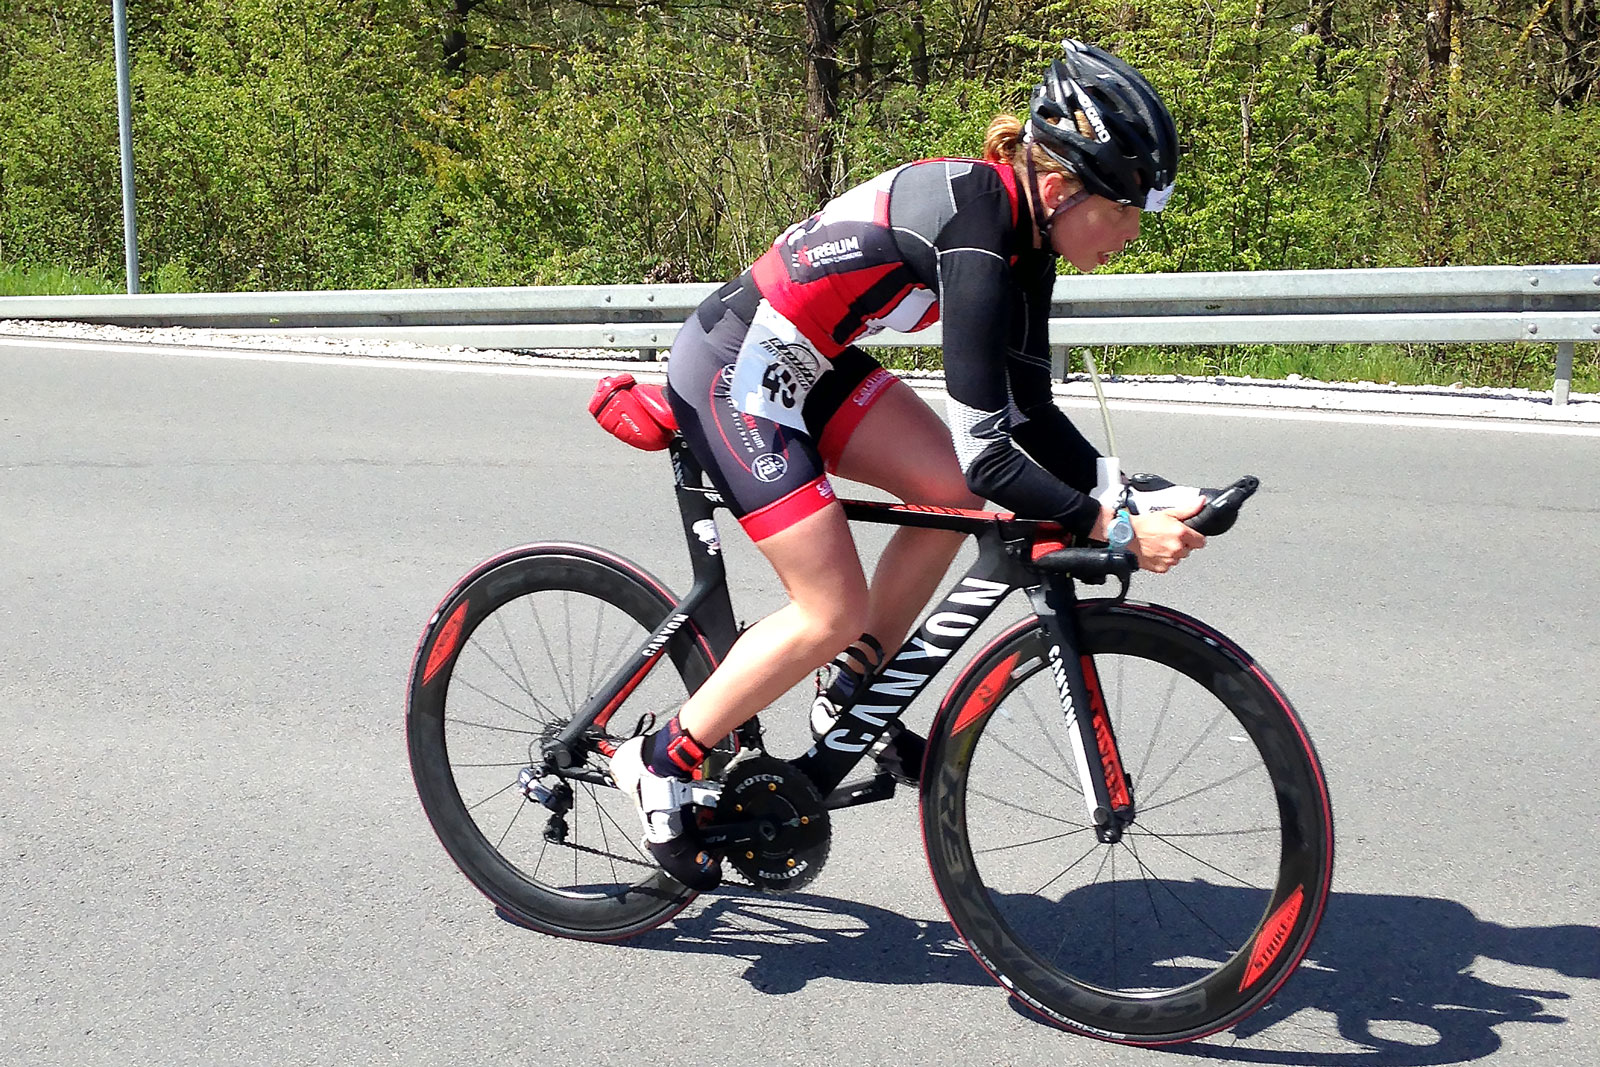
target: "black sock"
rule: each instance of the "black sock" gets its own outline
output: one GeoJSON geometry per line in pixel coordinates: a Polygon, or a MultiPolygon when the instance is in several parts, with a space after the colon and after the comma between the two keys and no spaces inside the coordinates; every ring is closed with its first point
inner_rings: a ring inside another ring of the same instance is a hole
{"type": "Polygon", "coordinates": [[[662,727],[646,737],[642,753],[643,762],[654,773],[663,777],[690,778],[706,757],[707,749],[698,742],[683,728],[676,715],[662,727]]]}

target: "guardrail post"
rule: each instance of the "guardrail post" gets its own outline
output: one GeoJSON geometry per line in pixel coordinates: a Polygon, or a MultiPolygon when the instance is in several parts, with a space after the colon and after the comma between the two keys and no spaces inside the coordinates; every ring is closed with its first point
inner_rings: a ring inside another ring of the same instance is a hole
{"type": "Polygon", "coordinates": [[[1054,345],[1050,347],[1051,371],[1052,380],[1065,381],[1067,376],[1068,358],[1068,346],[1054,345]]]}
{"type": "Polygon", "coordinates": [[[1553,389],[1553,404],[1558,406],[1567,404],[1569,398],[1574,357],[1575,343],[1570,341],[1558,342],[1556,347],[1557,353],[1555,377],[1553,389]]]}

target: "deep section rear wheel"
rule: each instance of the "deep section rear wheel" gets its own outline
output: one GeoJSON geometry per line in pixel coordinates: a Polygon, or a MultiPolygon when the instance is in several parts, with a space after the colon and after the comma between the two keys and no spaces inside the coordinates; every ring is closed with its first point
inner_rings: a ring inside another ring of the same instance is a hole
{"type": "MultiPolygon", "coordinates": [[[[661,871],[641,846],[639,819],[630,802],[611,786],[590,781],[543,779],[571,790],[570,809],[562,814],[526,796],[518,775],[542,762],[543,744],[567,724],[595,691],[631,657],[637,659],[647,637],[670,613],[675,599],[656,579],[619,557],[583,545],[543,544],[517,549],[482,564],[458,584],[429,623],[417,651],[409,692],[407,734],[411,766],[421,802],[443,845],[464,874],[510,918],[547,933],[593,941],[628,937],[665,922],[695,895],[661,871]]],[[[679,629],[666,644],[663,657],[628,694],[607,728],[613,736],[628,737],[642,714],[668,718],[713,669],[710,651],[692,623],[679,629]]],[[[598,730],[580,747],[573,771],[601,778],[607,766],[598,730]]]]}
{"type": "Polygon", "coordinates": [[[1138,815],[1117,844],[1100,844],[1088,815],[1049,658],[1049,637],[1038,620],[1025,620],[993,642],[957,680],[932,732],[922,791],[922,827],[933,876],[954,924],[980,963],[1031,1009],[1073,1031],[1124,1043],[1151,1045],[1190,1040],[1232,1025],[1266,1002],[1305,955],[1325,907],[1333,862],[1332,821],[1326,785],[1311,743],[1287,699],[1243,651],[1200,622],[1168,609],[1132,602],[1086,601],[1077,611],[1091,690],[1100,689],[1132,787],[1138,815]]]}

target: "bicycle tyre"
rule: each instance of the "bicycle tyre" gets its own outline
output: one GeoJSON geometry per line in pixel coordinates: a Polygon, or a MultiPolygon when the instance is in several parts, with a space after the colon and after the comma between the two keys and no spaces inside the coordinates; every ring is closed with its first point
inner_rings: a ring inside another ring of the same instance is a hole
{"type": "Polygon", "coordinates": [[[1125,766],[1132,774],[1138,816],[1117,845],[1098,843],[1082,798],[1042,624],[1034,617],[1009,628],[973,660],[949,691],[933,725],[921,791],[922,834],[933,877],[953,925],[979,963],[1027,1008],[1062,1028],[1108,1041],[1149,1046],[1192,1040],[1229,1027],[1264,1005],[1308,952],[1327,901],[1333,866],[1332,814],[1325,780],[1312,743],[1289,702],[1250,657],[1225,637],[1195,619],[1163,607],[1127,601],[1085,601],[1077,610],[1090,684],[1105,701],[1125,766]],[[1159,699],[1140,700],[1139,683],[1149,678],[1159,699]],[[1040,778],[1056,790],[1037,791],[1040,778]]]}
{"type": "MultiPolygon", "coordinates": [[[[669,920],[696,895],[660,870],[640,846],[637,814],[615,788],[574,781],[568,840],[550,842],[551,812],[524,797],[516,780],[521,768],[540,763],[541,742],[566,723],[592,693],[668,615],[677,600],[651,575],[620,557],[586,546],[545,542],[513,550],[481,564],[459,582],[438,608],[422,635],[413,663],[406,718],[409,759],[420,801],[441,843],[464,875],[508,917],[532,929],[567,938],[602,941],[631,937],[669,920]],[[571,853],[570,871],[561,848],[571,853]]],[[[669,714],[711,674],[715,656],[699,630],[690,622],[669,638],[662,658],[616,712],[631,721],[639,711],[669,714]]],[[[591,748],[577,765],[605,770],[604,758],[591,748]]]]}

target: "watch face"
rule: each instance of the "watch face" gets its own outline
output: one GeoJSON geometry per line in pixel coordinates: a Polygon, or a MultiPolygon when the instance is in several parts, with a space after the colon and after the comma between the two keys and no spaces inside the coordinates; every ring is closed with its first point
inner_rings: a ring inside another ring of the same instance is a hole
{"type": "Polygon", "coordinates": [[[1133,531],[1130,520],[1126,512],[1118,512],[1108,531],[1108,542],[1114,548],[1120,548],[1132,541],[1133,531]]]}

